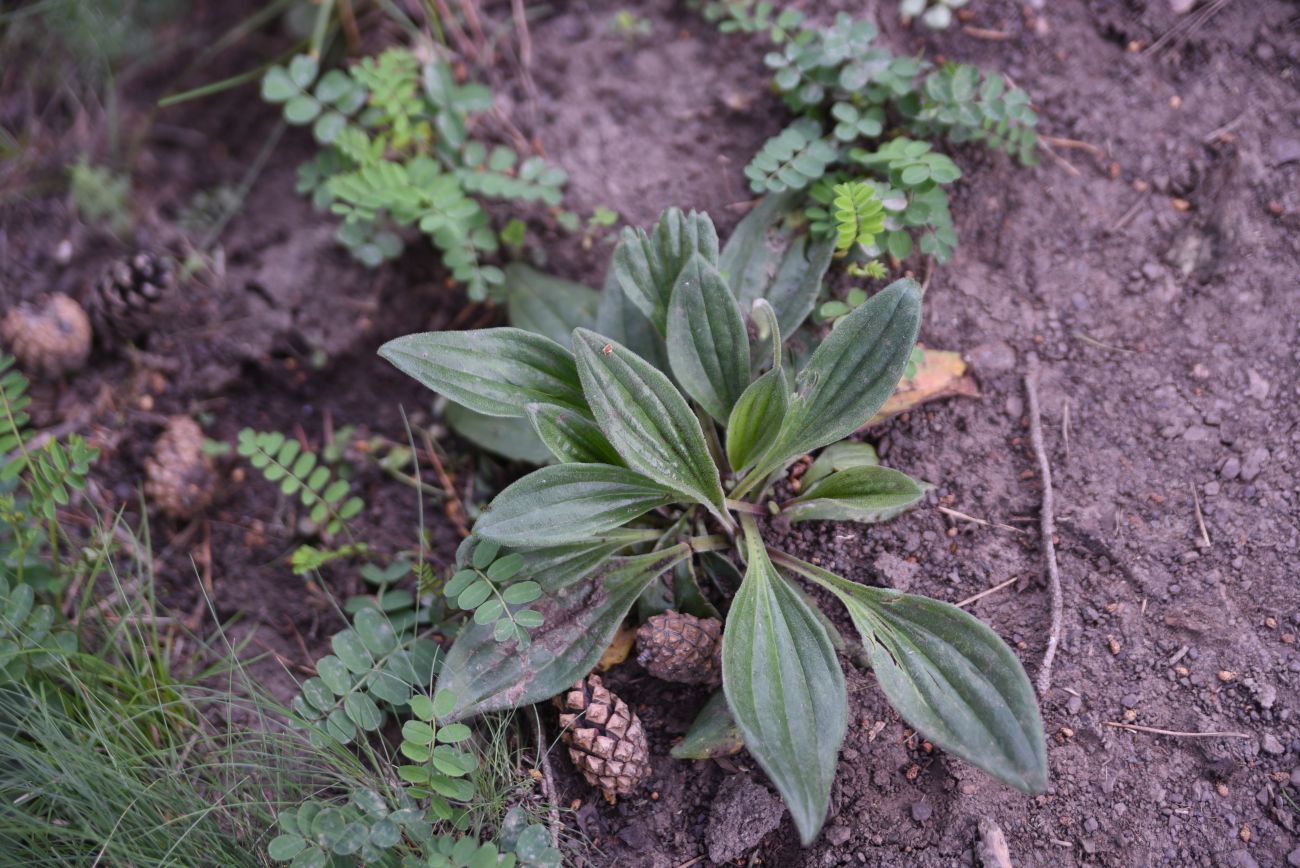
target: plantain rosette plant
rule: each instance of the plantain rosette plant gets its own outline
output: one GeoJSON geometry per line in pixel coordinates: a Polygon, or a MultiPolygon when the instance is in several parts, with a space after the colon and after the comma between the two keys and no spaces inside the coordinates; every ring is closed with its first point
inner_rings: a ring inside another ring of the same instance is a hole
{"type": "MultiPolygon", "coordinates": [[[[803,325],[815,303],[822,271],[806,263],[825,256],[810,242],[785,257],[803,260],[755,276],[741,248],[722,249],[707,215],[667,211],[652,233],[628,229],[617,249],[593,328],[574,328],[568,345],[519,327],[410,335],[385,344],[380,355],[446,398],[487,417],[525,418],[556,460],[503,489],[479,517],[458,558],[465,562],[480,541],[519,553],[526,563],[512,580],[538,582],[544,597],[530,605],[545,617],[525,644],[489,624],[465,623],[443,662],[438,684],[459,698],[447,720],[547,700],[590,672],[633,607],[644,615],[667,607],[707,614],[712,607],[696,580],[706,575],[728,600],[722,654],[724,704],[749,751],[782,793],[805,845],[816,837],[824,821],[847,720],[847,693],[836,651],[843,639],[799,584],[804,580],[831,593],[847,609],[881,688],[904,720],[940,747],[1028,794],[1045,790],[1047,775],[1043,730],[1033,691],[1018,658],[991,629],[952,604],[855,583],[765,543],[762,527],[773,518],[871,523],[891,518],[922,499],[928,486],[867,459],[843,442],[876,414],[902,378],[918,335],[922,303],[916,283],[900,279],[842,318],[809,355],[786,352],[781,336],[803,325]],[[781,500],[779,484],[794,461],[817,450],[832,460],[815,462],[797,495],[781,500]]],[[[713,701],[696,724],[698,740],[717,730],[722,701],[713,701]]]]}

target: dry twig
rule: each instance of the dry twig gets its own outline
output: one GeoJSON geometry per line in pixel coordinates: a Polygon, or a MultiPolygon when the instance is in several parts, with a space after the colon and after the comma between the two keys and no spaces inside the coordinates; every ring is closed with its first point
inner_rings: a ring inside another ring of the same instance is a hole
{"type": "Polygon", "coordinates": [[[1204,520],[1198,493],[1196,489],[1195,483],[1191,483],[1191,488],[1194,500],[1195,515],[1201,536],[1202,547],[1207,548],[1211,547],[1211,543],[1204,520]]]}
{"type": "Polygon", "coordinates": [[[1024,379],[1029,411],[1031,442],[1039,467],[1043,488],[1040,518],[1040,535],[1051,595],[1051,624],[1048,642],[1038,676],[1038,690],[1040,698],[1044,698],[1050,688],[1052,666],[1060,638],[1063,616],[1062,589],[1054,543],[1055,525],[1051,469],[1045,449],[1037,385],[1039,370],[1039,362],[1036,353],[1029,356],[1029,371],[1024,379]]]}
{"type": "Polygon", "coordinates": [[[1014,576],[995,586],[989,588],[963,600],[955,604],[959,608],[963,608],[974,603],[1015,583],[1019,578],[1019,576],[1014,576]]]}
{"type": "Polygon", "coordinates": [[[991,29],[978,27],[971,25],[967,25],[963,27],[963,32],[974,38],[990,41],[1007,41],[1013,38],[1012,34],[1005,31],[991,29]]]}
{"type": "Polygon", "coordinates": [[[938,511],[946,515],[982,526],[990,527],[1009,531],[1015,533],[1024,535],[1027,532],[1022,529],[1005,524],[993,522],[978,518],[947,507],[939,506],[938,511]]]}
{"type": "Polygon", "coordinates": [[[465,521],[465,511],[456,490],[454,481],[446,469],[431,437],[427,430],[421,429],[421,434],[425,443],[426,449],[446,496],[444,504],[444,510],[447,516],[462,537],[470,537],[470,532],[465,521]]]}
{"type": "Polygon", "coordinates": [[[1225,732],[1214,731],[1200,732],[1176,731],[1121,722],[1106,721],[1106,726],[1147,734],[1186,738],[1241,738],[1246,739],[1253,738],[1252,734],[1246,733],[1229,731],[1225,732]]]}

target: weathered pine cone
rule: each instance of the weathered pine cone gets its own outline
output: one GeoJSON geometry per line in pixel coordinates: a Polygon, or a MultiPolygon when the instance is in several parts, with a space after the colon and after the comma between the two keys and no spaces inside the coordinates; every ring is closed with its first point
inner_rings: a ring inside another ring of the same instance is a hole
{"type": "Polygon", "coordinates": [[[714,618],[700,618],[687,614],[671,611],[650,618],[637,630],[638,662],[652,675],[659,679],[676,683],[718,685],[721,681],[722,622],[714,618]]]}
{"type": "Polygon", "coordinates": [[[169,260],[142,250],[131,257],[118,260],[109,265],[94,287],[93,309],[97,325],[101,333],[126,341],[136,340],[145,333],[161,318],[165,316],[175,289],[175,278],[169,260]]]}
{"type": "Polygon", "coordinates": [[[193,517],[210,503],[214,494],[216,478],[210,459],[202,450],[203,436],[199,425],[187,416],[175,416],[169,420],[150,457],[145,463],[146,482],[145,487],[146,494],[162,513],[176,520],[185,520],[193,517]]]}
{"type": "Polygon", "coordinates": [[[21,304],[10,310],[0,323],[0,337],[23,370],[36,376],[57,377],[79,370],[84,364],[91,348],[92,332],[90,321],[82,307],[66,294],[53,294],[29,303],[21,304]]]}
{"type": "Polygon", "coordinates": [[[571,760],[591,785],[599,787],[607,800],[612,804],[617,797],[632,795],[650,774],[648,743],[640,721],[625,702],[603,686],[601,678],[593,674],[577,682],[571,689],[554,700],[561,712],[562,739],[568,747],[571,760]]]}

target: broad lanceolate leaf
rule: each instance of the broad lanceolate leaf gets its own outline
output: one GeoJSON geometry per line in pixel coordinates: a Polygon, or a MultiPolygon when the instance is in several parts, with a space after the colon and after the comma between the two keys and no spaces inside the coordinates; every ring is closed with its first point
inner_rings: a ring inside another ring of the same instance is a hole
{"type": "Polygon", "coordinates": [[[641,592],[656,578],[691,554],[686,543],[659,552],[610,560],[590,579],[561,589],[532,605],[544,616],[544,624],[531,632],[532,644],[522,651],[513,643],[497,642],[490,626],[466,623],[446,656],[437,685],[439,689],[448,688],[456,695],[456,705],[443,719],[449,721],[489,711],[511,708],[544,700],[563,691],[593,668],[641,592]]]}
{"type": "Polygon", "coordinates": [[[725,516],[725,502],[718,471],[709,453],[700,423],[682,396],[664,374],[620,344],[580,328],[574,332],[573,343],[583,389],[599,427],[628,466],[725,516]]]}
{"type": "Polygon", "coordinates": [[[597,314],[595,331],[625,345],[639,356],[661,370],[669,369],[665,342],[649,319],[626,297],[616,277],[615,270],[611,266],[602,287],[600,303],[597,314]]]}
{"type": "Polygon", "coordinates": [[[600,296],[596,291],[586,286],[543,273],[526,265],[515,263],[505,267],[505,289],[508,300],[508,314],[511,325],[545,336],[566,347],[570,344],[572,329],[580,327],[594,328],[600,296]]]}
{"type": "Polygon", "coordinates": [[[484,415],[459,404],[448,403],[444,411],[444,420],[461,436],[478,447],[509,459],[537,465],[548,463],[552,457],[550,450],[539,438],[528,419],[484,415]]]}
{"type": "Polygon", "coordinates": [[[434,391],[477,412],[494,416],[523,417],[530,402],[543,402],[585,410],[580,384],[572,357],[563,347],[548,338],[516,328],[497,328],[460,332],[434,332],[408,335],[388,342],[379,351],[381,356],[434,391]]]}
{"type": "Polygon", "coordinates": [[[897,281],[843,318],[815,351],[796,381],[795,393],[781,433],[761,463],[763,474],[802,454],[848,436],[873,416],[892,392],[904,372],[919,331],[921,315],[919,286],[912,280],[897,281]]]}
{"type": "Polygon", "coordinates": [[[732,409],[726,428],[726,452],[733,471],[739,473],[757,461],[776,440],[789,407],[790,396],[784,369],[773,368],[750,384],[732,409]]]}
{"type": "Polygon", "coordinates": [[[602,563],[619,550],[633,544],[650,541],[658,537],[659,530],[618,528],[582,542],[548,546],[524,550],[525,563],[515,581],[531,580],[538,582],[546,594],[553,593],[586,577],[602,563]]]}
{"type": "Polygon", "coordinates": [[[593,421],[587,416],[572,409],[550,404],[533,403],[528,406],[528,416],[538,436],[556,458],[562,462],[595,463],[622,465],[623,461],[593,421]]]}
{"type": "Polygon", "coordinates": [[[599,464],[563,464],[539,469],[510,485],[495,498],[473,527],[476,536],[508,546],[533,547],[585,541],[596,535],[618,528],[648,511],[680,499],[678,494],[641,474],[626,468],[599,464]]]}
{"type": "Polygon", "coordinates": [[[836,472],[812,485],[782,511],[793,522],[812,520],[834,520],[873,523],[891,519],[921,500],[929,487],[896,470],[877,466],[860,466],[836,472]]]}
{"type": "Polygon", "coordinates": [[[822,479],[834,472],[862,466],[875,466],[880,463],[876,450],[871,444],[857,441],[846,440],[835,443],[823,449],[800,479],[805,488],[822,479]]]}
{"type": "Polygon", "coordinates": [[[684,214],[677,208],[664,211],[650,235],[640,228],[625,228],[614,254],[612,266],[613,274],[624,294],[653,324],[660,335],[666,334],[667,314],[671,295],[680,273],[692,256],[698,253],[711,265],[718,262],[718,241],[715,229],[708,215],[695,212],[684,214]]]}
{"type": "Polygon", "coordinates": [[[697,253],[684,267],[672,292],[667,318],[667,347],[673,374],[686,392],[717,421],[724,422],[736,401],[749,383],[750,362],[748,332],[740,309],[718,270],[697,253]]]}
{"type": "Polygon", "coordinates": [[[806,234],[795,236],[778,225],[802,199],[795,193],[768,196],[740,222],[720,254],[719,266],[745,311],[759,298],[767,299],[776,312],[783,334],[790,335],[803,323],[814,307],[834,252],[834,239],[812,239],[806,234]]]}
{"type": "Polygon", "coordinates": [[[734,599],[725,626],[722,657],[724,690],[730,709],[744,737],[745,744],[783,796],[805,845],[814,839],[825,819],[840,748],[847,724],[847,696],[844,678],[825,629],[807,604],[773,568],[752,519],[744,519],[749,565],[743,584],[734,599]]]}
{"type": "Polygon", "coordinates": [[[841,598],[861,636],[881,688],[902,717],[933,743],[980,768],[1001,781],[1032,795],[1046,791],[1048,772],[1043,726],[1031,684],[1017,656],[989,627],[957,607],[936,600],[857,584],[792,557],[780,555],[777,562],[825,586],[841,598]]]}

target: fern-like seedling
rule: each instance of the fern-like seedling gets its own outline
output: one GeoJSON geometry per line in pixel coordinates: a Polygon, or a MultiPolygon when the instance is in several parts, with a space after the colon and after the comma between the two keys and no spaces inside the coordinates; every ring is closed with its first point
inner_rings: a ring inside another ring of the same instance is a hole
{"type": "Polygon", "coordinates": [[[348,520],[362,511],[365,502],[358,496],[349,496],[349,481],[341,478],[327,466],[320,464],[317,454],[303,448],[299,442],[278,432],[260,432],[247,428],[239,431],[236,451],[269,481],[278,484],[283,494],[298,497],[303,505],[309,509],[311,522],[324,526],[326,534],[336,534],[343,530],[348,520]]]}
{"type": "Polygon", "coordinates": [[[528,631],[544,624],[543,614],[525,607],[542,596],[541,586],[531,579],[506,585],[525,565],[525,557],[519,552],[500,556],[500,545],[482,540],[476,544],[469,561],[469,566],[455,573],[444,586],[443,593],[457,608],[473,613],[474,623],[482,625],[492,625],[496,641],[503,642],[515,639],[521,649],[529,647],[530,639],[528,631]]]}
{"type": "Polygon", "coordinates": [[[463,803],[471,800],[475,793],[474,784],[465,777],[477,768],[477,757],[458,746],[470,739],[473,732],[463,723],[442,723],[440,719],[448,715],[456,704],[456,695],[445,689],[437,692],[433,698],[422,694],[411,697],[409,708],[412,717],[403,724],[400,752],[411,763],[397,767],[398,777],[410,785],[408,792],[416,799],[427,800],[431,814],[443,821],[454,820],[455,813],[449,800],[463,803]]]}
{"type": "Polygon", "coordinates": [[[872,185],[859,181],[836,184],[834,188],[835,196],[833,202],[837,251],[846,252],[856,245],[866,249],[874,245],[876,236],[884,230],[885,220],[882,203],[877,196],[875,189],[872,185]]]}
{"type": "Polygon", "coordinates": [[[336,634],[331,641],[333,654],[320,658],[316,664],[317,676],[304,681],[292,705],[313,744],[351,743],[360,732],[375,732],[384,723],[386,707],[401,708],[419,691],[427,690],[433,679],[440,655],[439,647],[429,639],[399,633],[385,614],[376,608],[364,608],[355,615],[352,626],[336,634]]]}

